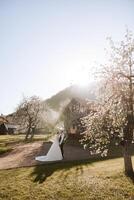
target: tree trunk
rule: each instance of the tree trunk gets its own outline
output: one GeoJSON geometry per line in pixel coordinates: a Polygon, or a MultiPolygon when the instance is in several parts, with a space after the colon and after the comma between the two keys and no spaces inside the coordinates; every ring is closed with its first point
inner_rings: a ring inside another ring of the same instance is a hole
{"type": "Polygon", "coordinates": [[[35,128],[32,128],[32,130],[30,140],[32,140],[34,136],[35,132],[35,128]]]}
{"type": "Polygon", "coordinates": [[[130,144],[126,144],[128,143],[124,144],[123,150],[124,162],[125,174],[128,176],[132,176],[134,174],[133,169],[131,156],[130,149],[130,144]]]}
{"type": "Polygon", "coordinates": [[[25,140],[27,141],[30,134],[30,132],[31,128],[29,127],[27,132],[26,133],[25,140]]]}

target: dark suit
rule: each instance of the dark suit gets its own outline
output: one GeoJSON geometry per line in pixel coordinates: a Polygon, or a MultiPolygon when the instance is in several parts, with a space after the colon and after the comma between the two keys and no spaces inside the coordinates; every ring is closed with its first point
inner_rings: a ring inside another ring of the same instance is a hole
{"type": "Polygon", "coordinates": [[[65,143],[66,138],[64,133],[62,132],[59,137],[59,143],[61,150],[61,152],[64,159],[64,151],[63,147],[65,143]]]}

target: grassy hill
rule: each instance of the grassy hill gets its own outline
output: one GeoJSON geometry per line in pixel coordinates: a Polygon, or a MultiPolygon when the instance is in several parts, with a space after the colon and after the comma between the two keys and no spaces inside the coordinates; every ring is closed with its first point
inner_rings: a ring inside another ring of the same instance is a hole
{"type": "Polygon", "coordinates": [[[83,162],[57,163],[53,164],[49,164],[27,168],[21,168],[9,170],[0,170],[0,199],[3,200],[38,200],[101,200],[134,200],[134,186],[131,180],[123,175],[123,161],[122,157],[117,159],[114,159],[96,162],[92,160],[83,162]]]}
{"type": "Polygon", "coordinates": [[[73,98],[86,99],[93,100],[95,99],[94,90],[93,83],[92,85],[84,87],[79,86],[77,85],[73,85],[69,87],[68,87],[54,95],[50,98],[45,100],[44,103],[45,104],[47,105],[47,118],[49,123],[54,125],[58,122],[60,121],[60,117],[62,113],[62,112],[66,106],[71,100],[73,98]]]}
{"type": "Polygon", "coordinates": [[[45,101],[51,109],[53,109],[57,111],[59,110],[66,105],[67,105],[72,98],[76,98],[87,99],[93,100],[95,99],[95,95],[93,93],[94,89],[92,88],[92,84],[90,87],[86,86],[87,87],[81,87],[77,85],[72,85],[74,86],[71,86],[59,92],[55,95],[45,101]]]}

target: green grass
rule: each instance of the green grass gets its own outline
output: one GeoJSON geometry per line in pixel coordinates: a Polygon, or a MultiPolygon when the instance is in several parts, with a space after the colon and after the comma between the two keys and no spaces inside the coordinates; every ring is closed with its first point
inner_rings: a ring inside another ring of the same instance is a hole
{"type": "Polygon", "coordinates": [[[27,168],[21,168],[9,170],[0,170],[0,199],[3,200],[134,200],[134,186],[131,180],[123,175],[123,160],[124,159],[120,158],[108,160],[95,162],[80,162],[60,163],[56,163],[27,168]]]}
{"type": "Polygon", "coordinates": [[[4,154],[4,153],[12,151],[12,148],[4,146],[0,146],[0,155],[4,154]]]}
{"type": "MultiPolygon", "coordinates": [[[[7,152],[11,151],[12,149],[11,145],[19,143],[27,143],[27,141],[24,141],[25,137],[25,135],[0,135],[0,155],[7,152]]],[[[47,141],[50,137],[52,135],[48,134],[50,135],[45,135],[41,134],[43,135],[35,135],[31,142],[38,141],[47,141]]]]}
{"type": "MultiPolygon", "coordinates": [[[[25,135],[21,135],[23,134],[19,135],[0,135],[0,143],[4,143],[8,144],[11,143],[20,142],[24,141],[25,137],[25,135]]],[[[42,135],[35,135],[32,141],[45,140],[51,135],[46,135],[40,134],[42,135]]]]}

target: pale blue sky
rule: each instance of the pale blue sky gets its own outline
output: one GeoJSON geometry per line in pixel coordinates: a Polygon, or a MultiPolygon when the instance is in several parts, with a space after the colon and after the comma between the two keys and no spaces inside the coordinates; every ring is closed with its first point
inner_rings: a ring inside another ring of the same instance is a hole
{"type": "Polygon", "coordinates": [[[27,96],[37,95],[45,99],[71,84],[79,81],[81,76],[83,81],[87,80],[87,73],[94,65],[94,61],[103,62],[104,58],[104,49],[106,46],[106,37],[111,35],[114,40],[121,40],[125,30],[126,25],[130,30],[134,31],[134,0],[0,0],[0,89],[1,93],[0,104],[0,113],[6,114],[13,112],[20,100],[23,94],[27,96]]]}

